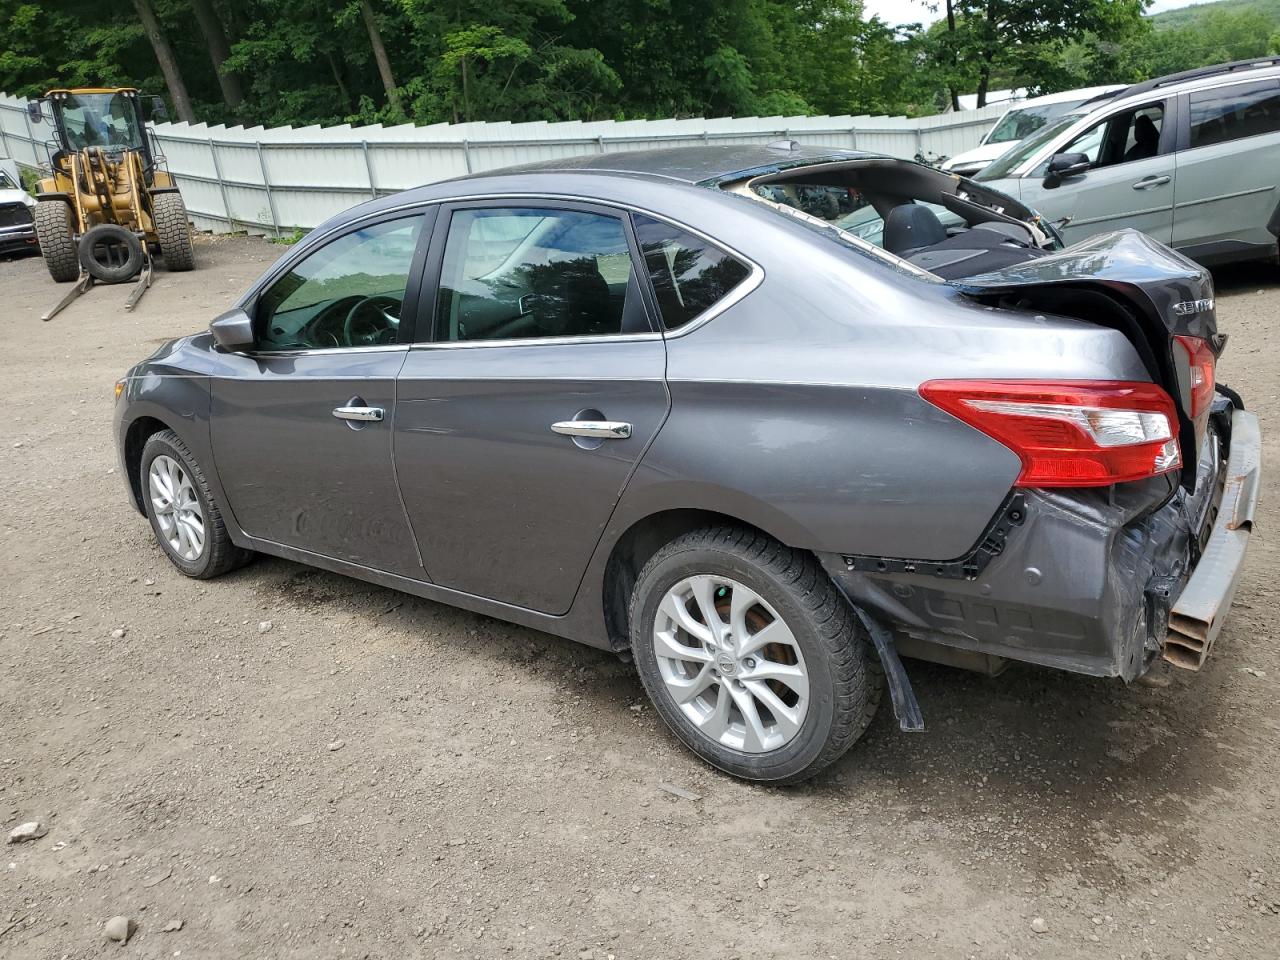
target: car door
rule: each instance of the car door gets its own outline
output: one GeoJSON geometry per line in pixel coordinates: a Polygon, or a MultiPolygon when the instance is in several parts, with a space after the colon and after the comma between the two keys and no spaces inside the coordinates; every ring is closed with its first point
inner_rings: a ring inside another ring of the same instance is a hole
{"type": "Polygon", "coordinates": [[[363,223],[315,248],[270,282],[248,307],[256,323],[254,348],[227,357],[227,373],[211,383],[211,434],[216,464],[232,514],[249,535],[323,556],[420,579],[424,574],[398,491],[392,459],[392,431],[396,408],[396,378],[409,350],[410,329],[400,330],[400,316],[415,316],[431,215],[420,212],[363,223]]]}
{"type": "Polygon", "coordinates": [[[1268,229],[1269,220],[1280,211],[1280,80],[1274,79],[1238,83],[1192,92],[1178,99],[1186,120],[1178,151],[1173,240],[1176,247],[1191,255],[1211,258],[1247,254],[1255,247],[1262,256],[1274,253],[1277,239],[1268,229]]]}
{"type": "Polygon", "coordinates": [[[394,456],[401,489],[431,581],[459,591],[555,615],[567,611],[606,523],[643,452],[660,427],[668,410],[663,339],[648,315],[635,264],[634,240],[624,211],[579,203],[523,200],[452,205],[440,211],[428,274],[438,277],[438,291],[418,324],[423,330],[399,377],[394,456]]]}
{"type": "Polygon", "coordinates": [[[1172,241],[1175,165],[1175,125],[1170,101],[1158,100],[1111,113],[1056,149],[1054,153],[1084,153],[1092,164],[1085,173],[1063,180],[1058,186],[1046,185],[1047,159],[1022,180],[1021,201],[1054,221],[1068,216],[1071,220],[1060,230],[1068,244],[1111,230],[1129,226],[1167,244],[1172,241]]]}

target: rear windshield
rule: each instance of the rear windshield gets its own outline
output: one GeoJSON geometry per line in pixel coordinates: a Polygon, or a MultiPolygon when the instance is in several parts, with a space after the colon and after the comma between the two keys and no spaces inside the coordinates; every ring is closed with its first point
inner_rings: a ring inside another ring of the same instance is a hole
{"type": "Polygon", "coordinates": [[[1060,117],[1044,125],[1036,132],[1012,148],[973,177],[976,181],[988,181],[1004,178],[1065,129],[1081,118],[1082,113],[1072,113],[1060,117]]]}

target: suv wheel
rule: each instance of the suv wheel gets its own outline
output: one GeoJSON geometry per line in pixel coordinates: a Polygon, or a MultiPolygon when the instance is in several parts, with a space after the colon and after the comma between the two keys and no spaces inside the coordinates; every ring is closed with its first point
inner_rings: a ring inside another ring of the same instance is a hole
{"type": "Polygon", "coordinates": [[[746,529],[721,527],[690,532],[661,548],[642,569],[631,600],[631,646],[641,679],[656,710],[680,740],[709,763],[744,779],[781,784],[809,778],[839,758],[866,730],[878,704],[883,684],[880,666],[854,613],[813,556],[746,529]]]}
{"type": "Polygon", "coordinates": [[[243,565],[252,557],[252,553],[233,544],[202,472],[188,448],[172,430],[165,430],[150,436],[143,449],[140,466],[143,501],[157,541],[169,559],[184,574],[195,579],[210,579],[243,565]]]}

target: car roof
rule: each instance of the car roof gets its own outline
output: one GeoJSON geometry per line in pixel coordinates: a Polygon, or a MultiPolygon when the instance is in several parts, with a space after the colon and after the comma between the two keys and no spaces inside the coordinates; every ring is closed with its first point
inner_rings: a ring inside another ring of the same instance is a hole
{"type": "Polygon", "coordinates": [[[880,154],[835,148],[803,146],[793,140],[781,140],[767,145],[751,144],[686,146],[574,156],[493,170],[471,175],[464,179],[473,181],[489,177],[528,173],[574,172],[595,172],[659,178],[683,183],[713,186],[726,181],[824,162],[862,158],[881,158],[880,154]]]}
{"type": "Polygon", "coordinates": [[[1264,80],[1280,78],[1280,56],[1266,56],[1214,65],[1162,76],[1132,85],[1120,91],[1110,102],[1118,103],[1156,91],[1173,94],[1211,87],[1221,84],[1252,80],[1264,80]]]}

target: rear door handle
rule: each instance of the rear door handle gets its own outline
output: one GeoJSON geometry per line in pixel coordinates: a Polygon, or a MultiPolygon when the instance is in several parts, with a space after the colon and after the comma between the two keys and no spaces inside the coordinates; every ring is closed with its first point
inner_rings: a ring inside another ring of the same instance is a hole
{"type": "Polygon", "coordinates": [[[1168,184],[1171,180],[1171,176],[1149,176],[1138,181],[1132,184],[1132,188],[1136,190],[1144,190],[1168,184]]]}
{"type": "Polygon", "coordinates": [[[384,417],[384,409],[380,407],[356,406],[341,406],[334,409],[332,413],[335,418],[351,421],[371,422],[382,421],[384,417]]]}
{"type": "Polygon", "coordinates": [[[551,426],[552,431],[558,434],[569,436],[604,439],[625,439],[631,437],[632,431],[632,424],[627,422],[578,420],[554,422],[551,426]]]}

